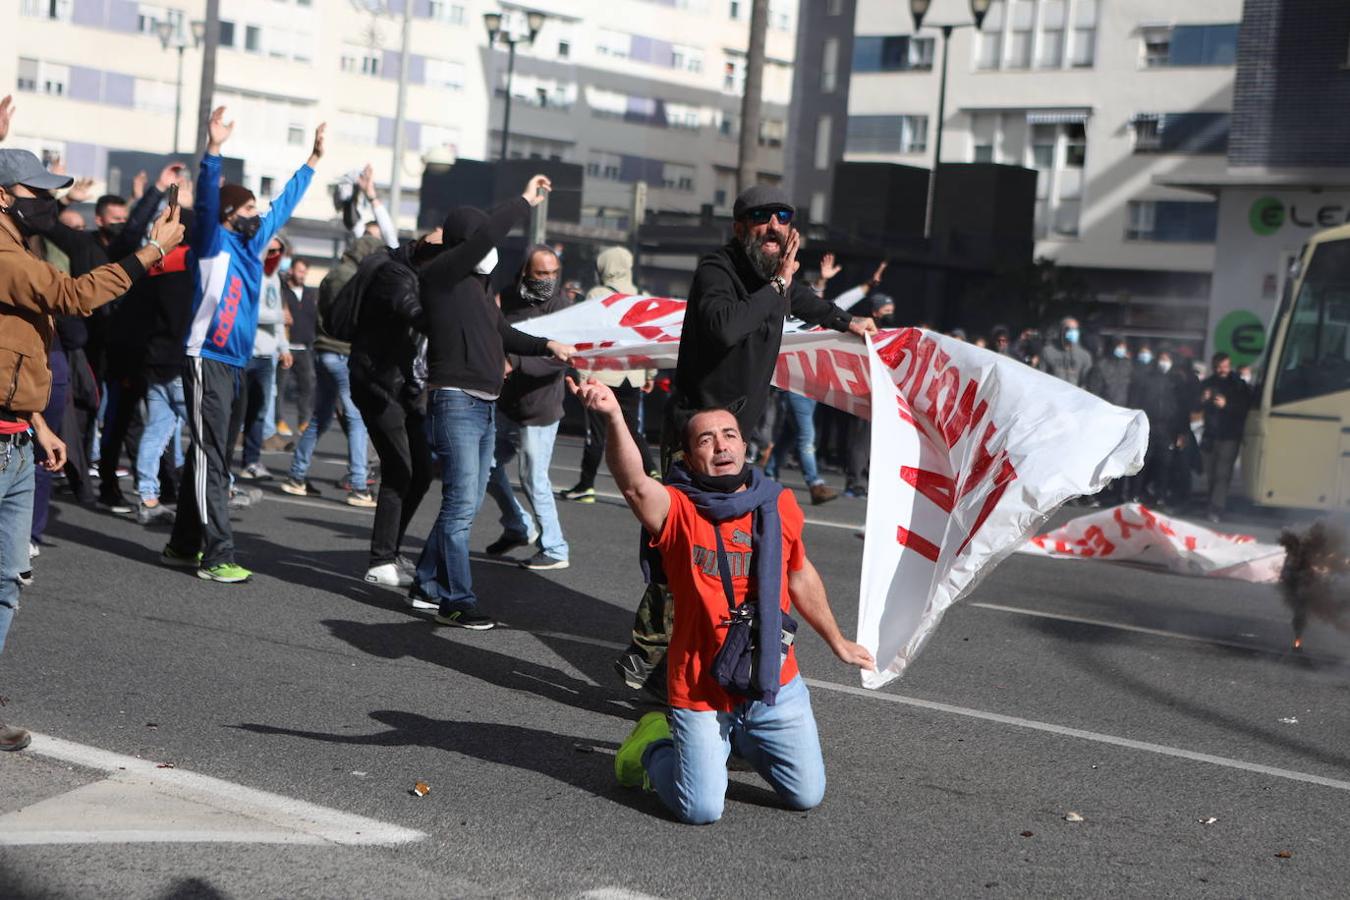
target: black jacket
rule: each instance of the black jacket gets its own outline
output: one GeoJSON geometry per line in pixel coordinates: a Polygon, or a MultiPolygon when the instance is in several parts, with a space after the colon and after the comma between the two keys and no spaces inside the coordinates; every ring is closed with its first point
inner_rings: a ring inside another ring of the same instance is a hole
{"type": "MultiPolygon", "coordinates": [[[[551,357],[525,357],[509,353],[507,358],[513,369],[505,382],[498,403],[499,409],[518,424],[532,426],[550,425],[561,420],[563,416],[564,384],[563,377],[569,365],[551,357]]],[[[507,323],[514,323],[560,311],[573,305],[558,283],[551,298],[535,305],[519,297],[518,281],[502,295],[502,311],[507,323]]]]}
{"type": "Polygon", "coordinates": [[[486,214],[469,206],[452,210],[442,226],[444,249],[421,269],[421,297],[428,321],[428,354],[429,382],[432,387],[452,387],[500,395],[503,384],[506,352],[531,356],[548,355],[547,340],[527,335],[510,327],[487,290],[487,278],[474,272],[479,261],[503,240],[513,226],[524,221],[530,208],[523,197],[516,197],[486,214]]]}
{"type": "Polygon", "coordinates": [[[682,417],[704,408],[719,407],[733,410],[744,435],[756,426],[767,405],[770,385],[781,343],[783,323],[788,313],[809,323],[846,331],[850,321],[848,314],[818,296],[798,278],[793,281],[786,299],[755,271],[737,240],[702,258],[695,273],[684,318],[672,401],[666,408],[678,427],[682,417]]]}
{"type": "Polygon", "coordinates": [[[425,387],[423,373],[419,372],[419,360],[425,348],[427,320],[422,304],[418,273],[412,262],[413,243],[395,249],[379,251],[388,254],[389,259],[375,271],[362,299],[356,337],[352,342],[349,363],[353,390],[370,394],[388,403],[416,404],[425,387]]]}
{"type": "Polygon", "coordinates": [[[1136,364],[1127,358],[1118,358],[1111,356],[1099,360],[1088,373],[1085,386],[1087,390],[1109,403],[1119,406],[1127,406],[1132,375],[1136,364]]]}
{"type": "Polygon", "coordinates": [[[1203,443],[1208,447],[1214,440],[1241,440],[1244,434],[1245,423],[1251,400],[1251,388],[1235,374],[1231,373],[1225,377],[1212,375],[1201,383],[1202,394],[1207,390],[1211,397],[1203,402],[1204,420],[1203,443]],[[1224,397],[1224,405],[1221,409],[1214,400],[1219,396],[1224,397]]]}
{"type": "Polygon", "coordinates": [[[1129,387],[1128,406],[1146,413],[1150,429],[1150,442],[1171,442],[1177,435],[1170,433],[1176,422],[1176,397],[1174,387],[1168,376],[1151,363],[1146,365],[1136,363],[1129,387]]]}

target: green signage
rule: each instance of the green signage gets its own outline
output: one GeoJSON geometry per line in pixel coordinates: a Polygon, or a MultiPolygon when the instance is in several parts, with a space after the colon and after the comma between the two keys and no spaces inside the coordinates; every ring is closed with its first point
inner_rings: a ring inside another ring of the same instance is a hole
{"type": "Polygon", "coordinates": [[[1214,346],[1217,352],[1228,353],[1235,367],[1251,364],[1259,358],[1265,347],[1265,329],[1260,318],[1250,311],[1238,310],[1229,313],[1217,325],[1214,336],[1214,346]]]}
{"type": "Polygon", "coordinates": [[[1249,222],[1252,229],[1257,235],[1266,236],[1273,234],[1278,231],[1285,221],[1285,208],[1283,203],[1276,198],[1268,197],[1261,197],[1254,201],[1249,212],[1249,222]]]}

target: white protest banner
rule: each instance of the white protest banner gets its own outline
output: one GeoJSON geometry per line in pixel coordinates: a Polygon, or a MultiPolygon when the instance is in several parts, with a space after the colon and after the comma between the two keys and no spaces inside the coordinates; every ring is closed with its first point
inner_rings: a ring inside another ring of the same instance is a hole
{"type": "MultiPolygon", "coordinates": [[[[883,332],[869,346],[853,335],[786,327],[773,384],[873,420],[871,469],[857,639],[878,658],[879,671],[864,674],[863,685],[876,689],[900,675],[934,631],[944,611],[971,590],[996,563],[1023,543],[1058,505],[1075,496],[1094,492],[1113,479],[1139,470],[1148,438],[1143,413],[1121,409],[1013,360],[946,337],[910,328],[883,332]]],[[[682,300],[617,294],[519,324],[522,330],[576,345],[578,369],[672,368],[676,362],[685,304],[682,300]]]]}
{"type": "Polygon", "coordinates": [[[1142,412],[1119,408],[1028,366],[957,340],[913,328],[880,335],[871,347],[872,393],[872,461],[860,601],[859,642],[874,651],[879,671],[863,674],[863,685],[877,688],[899,676],[917,655],[951,605],[967,594],[996,564],[1022,544],[1057,507],[1074,496],[1095,493],[1112,480],[1139,470],[1147,444],[1148,424],[1142,412]]]}
{"type": "Polygon", "coordinates": [[[1124,561],[1157,565],[1181,574],[1227,578],[1262,583],[1277,582],[1286,552],[1280,545],[1259,543],[1250,535],[1223,533],[1156,512],[1138,503],[1130,503],[1078,517],[1051,532],[1031,539],[1018,552],[1064,559],[1094,559],[1102,561],[1124,561]]]}

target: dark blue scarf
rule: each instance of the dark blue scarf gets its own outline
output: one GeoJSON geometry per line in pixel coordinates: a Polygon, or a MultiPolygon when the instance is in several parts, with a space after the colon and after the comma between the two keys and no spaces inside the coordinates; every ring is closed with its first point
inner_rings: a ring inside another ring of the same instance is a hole
{"type": "Polygon", "coordinates": [[[753,585],[758,596],[755,629],[758,649],[754,681],[760,695],[752,698],[773,706],[780,686],[782,629],[783,625],[781,608],[783,548],[778,503],[781,485],[765,476],[759,469],[751,468],[749,483],[745,491],[729,492],[706,490],[696,485],[690,471],[681,460],[671,465],[664,482],[684,493],[693,503],[701,516],[717,525],[753,513],[752,528],[754,563],[753,585]]]}

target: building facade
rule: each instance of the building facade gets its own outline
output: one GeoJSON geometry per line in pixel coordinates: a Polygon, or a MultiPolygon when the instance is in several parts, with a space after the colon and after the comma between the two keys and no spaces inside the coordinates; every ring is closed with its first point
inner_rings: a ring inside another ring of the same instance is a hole
{"type": "Polygon", "coordinates": [[[883,161],[931,167],[935,158],[939,81],[944,49],[939,25],[957,24],[946,47],[948,74],[942,148],[943,162],[997,162],[1024,166],[1038,171],[1035,254],[1073,271],[1104,306],[1102,329],[1139,337],[1196,341],[1204,336],[1219,211],[1212,200],[1167,184],[1162,176],[1201,177],[1224,170],[1231,122],[1241,0],[1200,0],[1184,4],[1153,0],[995,0],[978,31],[967,0],[935,0],[918,35],[906,4],[881,0],[825,0],[803,22],[799,53],[805,54],[806,34],[821,26],[830,32],[816,74],[799,67],[789,176],[795,196],[817,215],[829,212],[829,170],[837,160],[883,161]]]}
{"type": "MultiPolygon", "coordinates": [[[[499,154],[509,55],[500,41],[490,47],[483,14],[496,11],[522,20],[527,7],[511,3],[434,0],[223,0],[214,105],[227,105],[238,126],[225,152],[244,159],[244,182],[264,199],[279,191],[306,153],[318,122],[329,122],[329,157],[297,216],[322,221],[334,217],[328,184],[371,163],[381,188],[391,181],[403,3],[413,2],[399,224],[413,227],[424,160],[493,159],[499,154]]],[[[508,157],[558,159],[585,165],[584,212],[595,223],[626,228],[637,181],[646,182],[650,208],[695,211],[707,204],[728,209],[733,197],[750,0],[543,0],[528,7],[547,16],[533,40],[517,43],[508,157]]],[[[191,23],[204,16],[205,0],[179,0],[171,5],[120,0],[11,0],[0,19],[12,52],[0,60],[0,83],[15,93],[20,110],[10,142],[65,161],[69,172],[103,178],[110,150],[171,153],[181,58],[181,119],[177,147],[186,160],[195,150],[202,50],[191,41],[191,23]],[[159,21],[173,22],[186,49],[164,48],[154,30],[159,21]]],[[[773,0],[758,165],[767,179],[781,178],[796,21],[792,0],[773,0]]]]}

